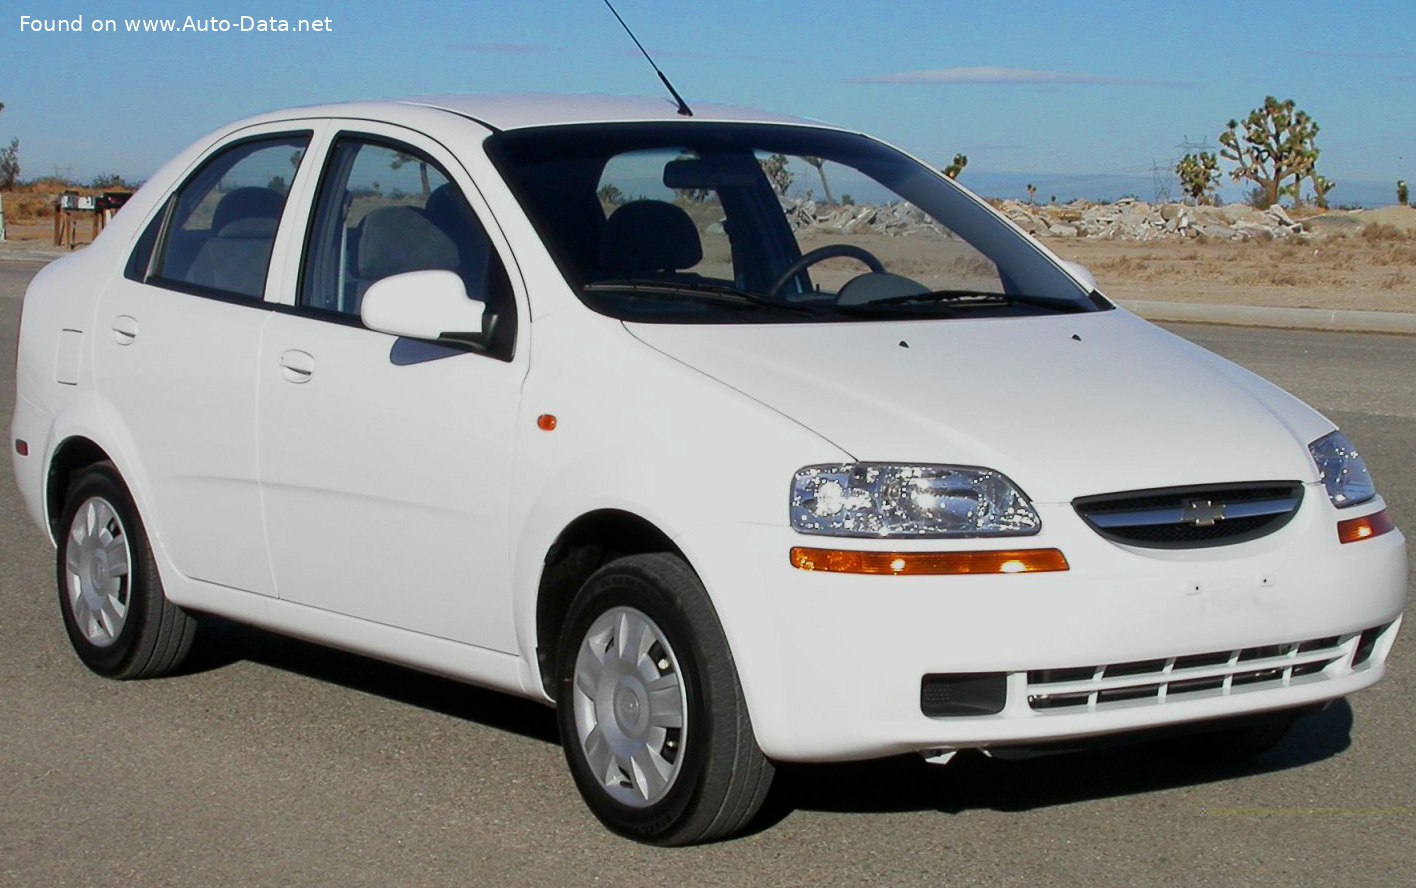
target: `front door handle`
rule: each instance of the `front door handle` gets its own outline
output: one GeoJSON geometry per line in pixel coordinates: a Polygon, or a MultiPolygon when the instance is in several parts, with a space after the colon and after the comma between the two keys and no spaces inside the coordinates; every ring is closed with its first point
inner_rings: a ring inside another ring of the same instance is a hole
{"type": "Polygon", "coordinates": [[[298,384],[308,382],[313,375],[315,363],[313,356],[304,351],[291,349],[282,353],[279,362],[282,369],[282,375],[287,381],[298,384]]]}
{"type": "Polygon", "coordinates": [[[116,342],[120,345],[131,345],[138,336],[138,323],[134,317],[126,315],[121,315],[114,318],[111,327],[116,342]]]}

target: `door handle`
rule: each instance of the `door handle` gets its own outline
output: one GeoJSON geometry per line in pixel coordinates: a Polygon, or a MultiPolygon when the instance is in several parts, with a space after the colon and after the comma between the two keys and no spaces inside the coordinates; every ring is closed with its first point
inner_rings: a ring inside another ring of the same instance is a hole
{"type": "Polygon", "coordinates": [[[135,318],[127,315],[121,315],[114,318],[111,327],[116,343],[125,346],[133,343],[138,335],[138,324],[135,318]]]}
{"type": "Polygon", "coordinates": [[[315,363],[313,356],[304,351],[291,349],[282,353],[279,362],[282,369],[282,375],[287,381],[298,384],[308,382],[313,375],[315,363]]]}

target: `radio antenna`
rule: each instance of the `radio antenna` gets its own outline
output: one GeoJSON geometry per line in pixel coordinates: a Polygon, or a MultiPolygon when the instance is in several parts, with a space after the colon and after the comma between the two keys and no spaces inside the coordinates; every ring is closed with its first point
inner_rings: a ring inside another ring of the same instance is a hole
{"type": "Polygon", "coordinates": [[[637,38],[609,0],[604,0],[606,5],[644,56],[670,94],[677,103],[677,114],[691,118],[694,114],[683,98],[676,90],[662,71],[654,62],[647,51],[637,38]]]}

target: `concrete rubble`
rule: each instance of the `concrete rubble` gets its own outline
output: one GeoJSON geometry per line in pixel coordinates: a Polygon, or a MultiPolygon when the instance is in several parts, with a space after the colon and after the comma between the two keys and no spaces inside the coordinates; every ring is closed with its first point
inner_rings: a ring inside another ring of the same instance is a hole
{"type": "MultiPolygon", "coordinates": [[[[1065,238],[1088,237],[1143,241],[1195,238],[1235,241],[1312,237],[1314,233],[1278,206],[1261,211],[1240,203],[1221,206],[1195,206],[1172,203],[1152,204],[1133,198],[1124,198],[1112,203],[1073,202],[1065,205],[1031,204],[1015,200],[989,201],[1026,232],[1042,237],[1065,238]]],[[[909,235],[927,231],[944,232],[918,209],[905,203],[880,206],[827,204],[800,198],[782,202],[794,230],[817,230],[834,233],[871,232],[894,235],[909,235]]]]}

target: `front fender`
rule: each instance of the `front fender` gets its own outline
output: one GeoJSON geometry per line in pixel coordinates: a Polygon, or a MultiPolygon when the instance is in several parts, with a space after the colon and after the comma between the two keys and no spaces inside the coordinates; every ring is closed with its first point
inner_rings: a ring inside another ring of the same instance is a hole
{"type": "MultiPolygon", "coordinates": [[[[672,539],[702,578],[707,574],[696,565],[727,556],[714,525],[747,523],[786,526],[791,476],[804,465],[848,459],[839,448],[782,414],[637,341],[618,321],[585,314],[564,325],[558,315],[538,322],[536,347],[518,418],[510,538],[517,541],[512,564],[515,625],[519,647],[533,676],[537,643],[537,598],[548,552],[565,529],[580,516],[602,509],[620,510],[643,519],[672,539]],[[556,417],[554,430],[542,431],[535,419],[547,413],[556,417]]],[[[732,645],[737,621],[730,615],[745,606],[735,590],[707,588],[732,645]]]]}

